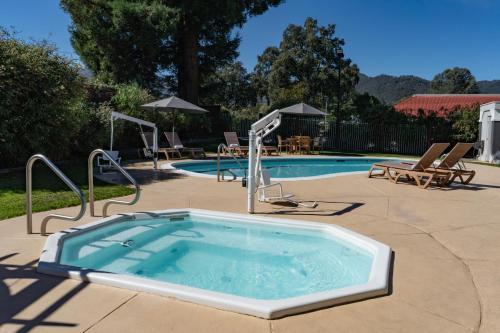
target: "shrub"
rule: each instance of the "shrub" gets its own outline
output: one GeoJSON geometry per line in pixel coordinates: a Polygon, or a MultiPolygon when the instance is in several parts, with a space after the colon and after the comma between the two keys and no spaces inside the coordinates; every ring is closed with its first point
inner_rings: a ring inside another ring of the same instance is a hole
{"type": "Polygon", "coordinates": [[[477,139],[479,131],[479,105],[474,107],[461,109],[453,113],[451,117],[452,123],[453,138],[458,141],[463,142],[473,142],[477,139]]]}
{"type": "Polygon", "coordinates": [[[24,164],[29,156],[35,153],[43,153],[54,159],[61,159],[69,156],[80,125],[81,112],[78,108],[81,104],[84,95],[83,80],[79,74],[79,67],[75,62],[57,54],[54,47],[44,42],[26,42],[15,38],[13,34],[0,28],[0,166],[20,165],[24,164]]]}

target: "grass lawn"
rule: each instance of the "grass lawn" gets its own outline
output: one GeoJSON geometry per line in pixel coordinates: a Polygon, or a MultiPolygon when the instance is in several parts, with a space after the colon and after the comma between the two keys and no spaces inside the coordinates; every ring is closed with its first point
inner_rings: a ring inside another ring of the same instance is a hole
{"type": "MultiPolygon", "coordinates": [[[[33,169],[33,212],[40,212],[60,208],[79,205],[79,199],[50,169],[38,161],[33,169]]],[[[21,170],[0,174],[0,220],[22,215],[26,214],[25,177],[25,171],[21,170]]],[[[88,202],[88,189],[87,170],[85,161],[62,165],[57,166],[85,193],[88,202]]],[[[108,184],[95,179],[94,182],[94,195],[97,200],[128,195],[134,193],[134,189],[121,185],[108,184]]]]}

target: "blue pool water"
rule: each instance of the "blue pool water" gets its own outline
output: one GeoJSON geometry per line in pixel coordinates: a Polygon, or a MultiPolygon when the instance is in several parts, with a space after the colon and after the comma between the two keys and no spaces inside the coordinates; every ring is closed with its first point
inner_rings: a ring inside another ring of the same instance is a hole
{"type": "Polygon", "coordinates": [[[372,254],[327,232],[250,223],[188,215],[175,218],[163,217],[151,219],[118,221],[65,239],[59,259],[61,264],[87,269],[130,275],[246,297],[269,300],[286,298],[366,283],[369,278],[373,258],[372,254]]]}
{"type": "MultiPolygon", "coordinates": [[[[335,158],[271,158],[262,160],[263,167],[269,171],[272,178],[285,178],[308,177],[347,172],[364,171],[368,171],[373,163],[381,162],[384,159],[370,158],[346,158],[339,157],[335,158]]],[[[203,161],[199,162],[181,162],[173,163],[173,167],[192,172],[211,175],[217,175],[217,166],[216,161],[203,161]]],[[[233,160],[223,160],[221,163],[221,169],[229,169],[239,177],[243,177],[244,173],[239,164],[233,160]]],[[[249,161],[243,159],[239,163],[246,169],[249,161]]]]}

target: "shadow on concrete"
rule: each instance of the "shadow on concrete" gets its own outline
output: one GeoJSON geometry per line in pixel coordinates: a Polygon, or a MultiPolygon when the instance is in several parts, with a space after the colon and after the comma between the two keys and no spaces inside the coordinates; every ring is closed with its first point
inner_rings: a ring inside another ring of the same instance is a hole
{"type": "Polygon", "coordinates": [[[87,286],[88,284],[84,282],[80,283],[50,304],[44,304],[43,310],[31,319],[27,319],[15,318],[25,309],[62,283],[66,279],[39,274],[36,270],[37,259],[22,265],[18,265],[3,263],[4,261],[19,254],[17,253],[11,253],[0,258],[0,326],[3,324],[11,324],[20,326],[16,332],[29,332],[34,328],[39,326],[59,328],[64,327],[70,328],[78,325],[74,323],[66,322],[47,321],[46,319],[87,286]],[[11,287],[25,280],[30,282],[24,288],[13,294],[5,281],[7,279],[18,279],[11,287]]]}
{"type": "MultiPolygon", "coordinates": [[[[139,168],[127,167],[126,170],[140,185],[145,185],[160,182],[166,181],[174,179],[185,178],[186,176],[180,173],[176,172],[172,170],[155,170],[151,168],[139,168]]],[[[96,173],[95,178],[107,183],[126,185],[128,185],[131,183],[119,172],[111,172],[100,174],[96,173]]]]}
{"type": "MultiPolygon", "coordinates": [[[[340,216],[350,212],[364,205],[364,203],[356,202],[325,201],[317,200],[318,206],[317,208],[310,208],[296,207],[292,206],[288,203],[285,202],[282,204],[279,205],[285,208],[274,211],[270,212],[262,212],[262,214],[271,215],[275,214],[278,215],[292,215],[315,216],[340,216]],[[337,210],[333,209],[321,209],[321,204],[340,204],[347,205],[345,208],[337,210]]],[[[277,202],[274,206],[278,206],[277,202]]]]}

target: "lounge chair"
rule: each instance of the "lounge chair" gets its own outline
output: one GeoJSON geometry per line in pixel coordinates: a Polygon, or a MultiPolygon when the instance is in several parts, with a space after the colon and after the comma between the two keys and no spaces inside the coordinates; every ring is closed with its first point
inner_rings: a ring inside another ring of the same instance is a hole
{"type": "Polygon", "coordinates": [[[238,138],[236,132],[224,132],[224,136],[227,144],[228,149],[233,153],[237,153],[239,156],[248,154],[249,147],[247,146],[240,146],[238,138]]]}
{"type": "MultiPolygon", "coordinates": [[[[152,158],[153,156],[153,132],[143,132],[142,134],[141,132],[141,137],[145,146],[145,148],[143,148],[143,152],[145,157],[152,158]]],[[[170,159],[170,155],[168,154],[172,154],[172,157],[177,154],[178,158],[182,158],[182,156],[179,150],[174,148],[160,147],[159,146],[158,151],[158,152],[164,154],[166,159],[168,160],[170,159]]]]}
{"type": "Polygon", "coordinates": [[[457,143],[449,153],[440,161],[435,168],[440,169],[447,170],[451,171],[453,175],[447,183],[448,184],[452,183],[458,176],[462,184],[468,184],[472,180],[475,175],[475,170],[468,170],[465,165],[461,160],[469,150],[473,147],[473,143],[457,143]],[[468,177],[464,180],[464,176],[468,177]]]}
{"type": "MultiPolygon", "coordinates": [[[[102,174],[104,169],[114,169],[115,167],[106,155],[99,155],[97,158],[97,167],[99,168],[99,172],[102,174]]],[[[107,150],[105,151],[116,163],[121,164],[121,157],[119,157],[119,152],[117,151],[113,151],[107,150]]]]}
{"type": "Polygon", "coordinates": [[[265,170],[261,168],[260,186],[257,188],[259,192],[258,197],[259,201],[263,202],[272,203],[286,202],[298,206],[309,208],[315,208],[317,205],[316,201],[311,204],[306,204],[302,202],[293,199],[294,195],[292,194],[284,194],[281,183],[272,183],[269,173],[265,170]],[[270,193],[269,189],[273,188],[277,187],[278,189],[277,193],[270,193]]]}
{"type": "Polygon", "coordinates": [[[452,177],[452,173],[450,170],[440,169],[432,166],[434,162],[446,149],[449,145],[448,143],[434,143],[422,156],[418,162],[403,162],[393,163],[389,162],[383,163],[374,163],[369,171],[368,177],[378,176],[382,176],[386,175],[392,182],[397,183],[400,177],[404,176],[409,180],[414,180],[419,187],[426,188],[430,185],[432,181],[436,181],[440,185],[448,183],[450,178],[452,177]],[[382,174],[373,174],[373,171],[378,169],[382,170],[382,174]]]}
{"type": "Polygon", "coordinates": [[[192,158],[194,158],[198,155],[201,155],[203,157],[207,157],[203,148],[195,148],[185,147],[182,143],[177,133],[175,132],[164,132],[165,137],[166,136],[167,140],[169,143],[170,147],[177,149],[182,152],[186,152],[190,154],[192,158]]]}

